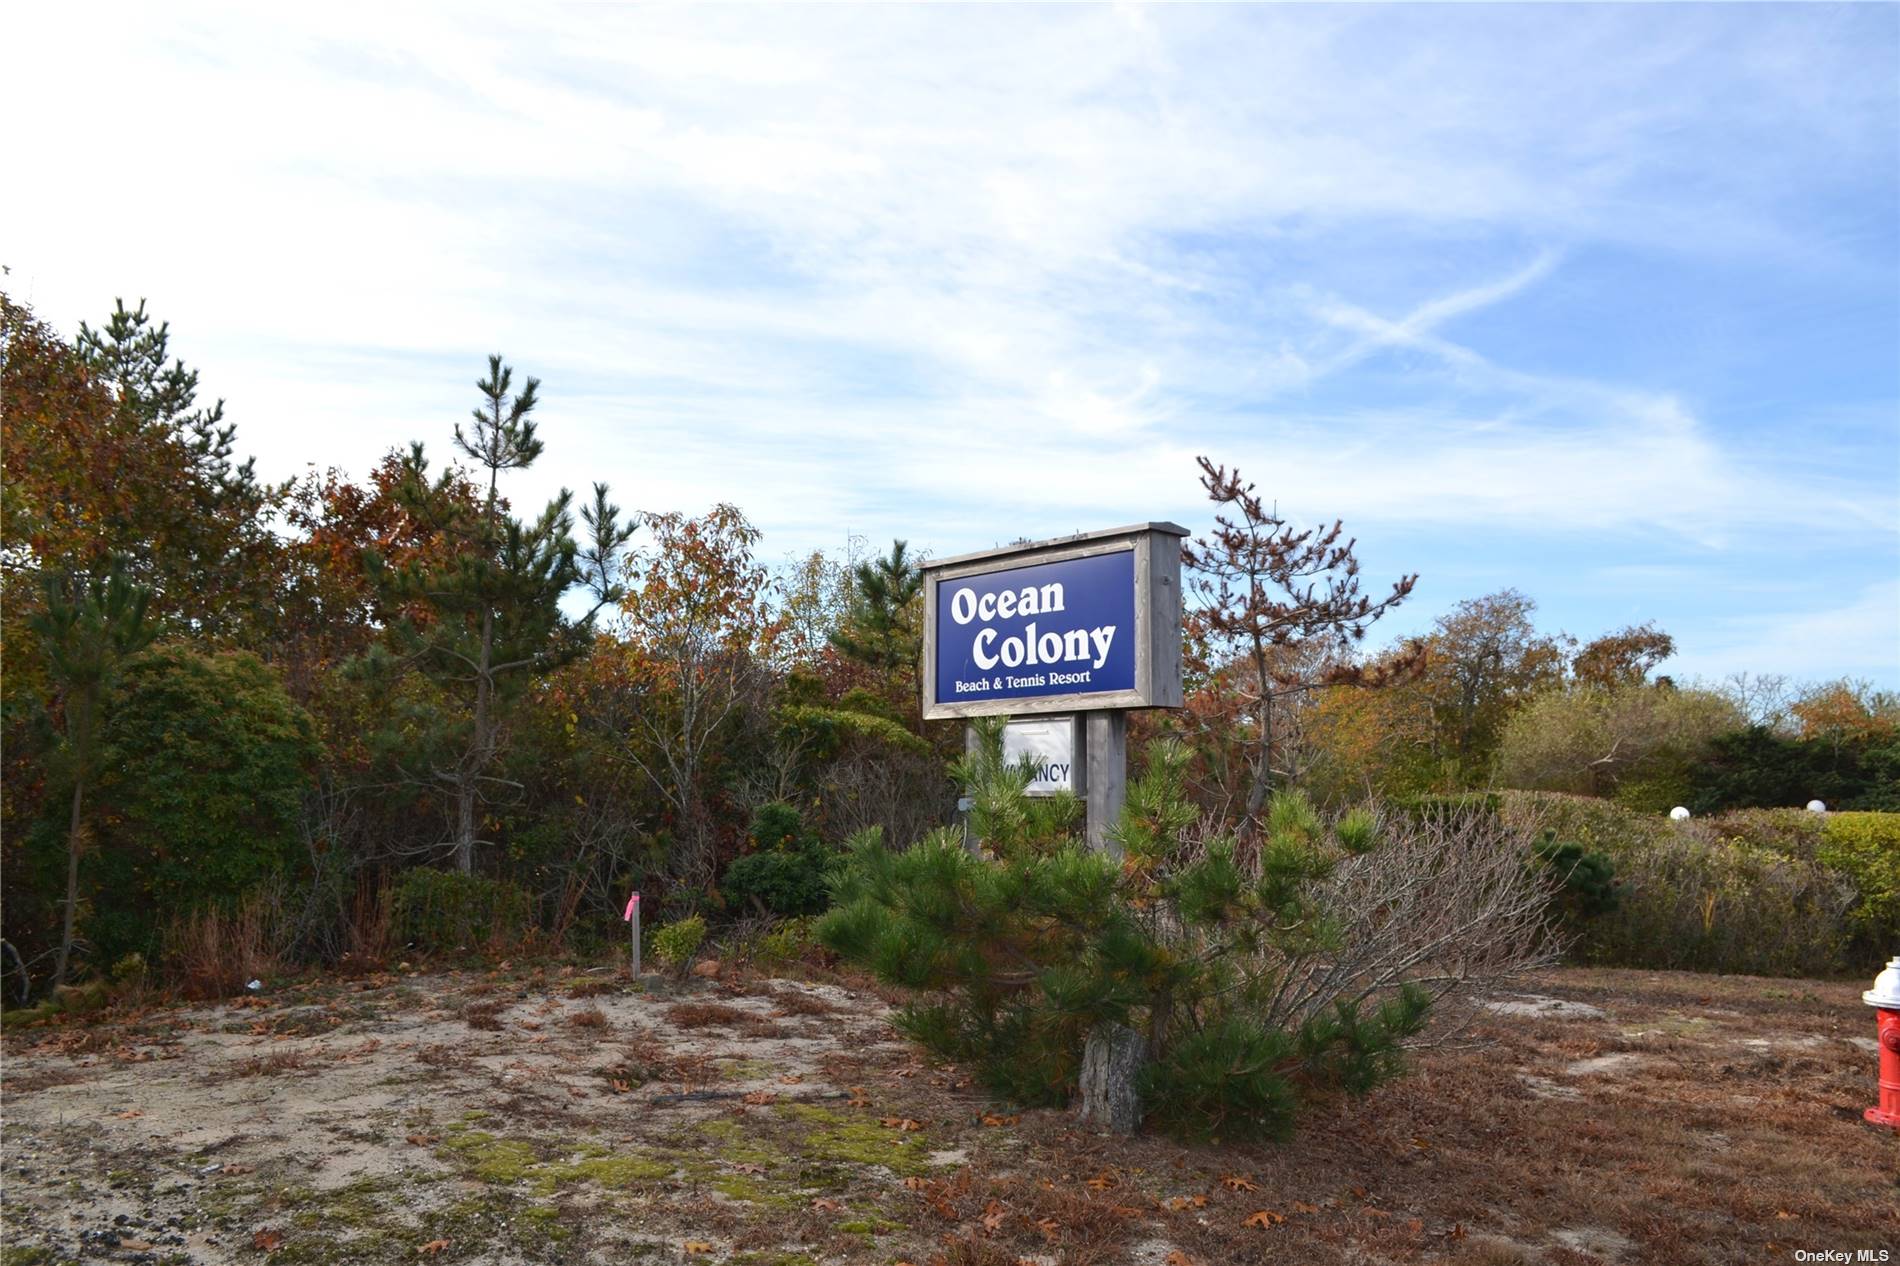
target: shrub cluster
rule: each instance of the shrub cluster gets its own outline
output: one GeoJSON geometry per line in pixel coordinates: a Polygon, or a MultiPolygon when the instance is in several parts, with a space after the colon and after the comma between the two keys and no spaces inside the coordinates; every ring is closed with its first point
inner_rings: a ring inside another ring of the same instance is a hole
{"type": "Polygon", "coordinates": [[[736,858],[729,864],[720,882],[720,893],[728,908],[736,912],[747,911],[793,918],[821,913],[828,905],[827,872],[835,857],[806,826],[796,808],[782,803],[764,805],[755,813],[748,839],[753,850],[736,858]]]}
{"type": "Polygon", "coordinates": [[[1291,1128],[1302,1093],[1362,1092],[1397,1070],[1400,1049],[1422,1031],[1429,1007],[1457,984],[1438,959],[1516,968],[1534,956],[1534,928],[1548,895],[1524,864],[1524,841],[1509,842],[1478,882],[1455,894],[1475,869],[1438,847],[1401,847],[1375,815],[1361,810],[1328,822],[1296,793],[1276,796],[1259,834],[1202,838],[1182,783],[1188,755],[1177,744],[1156,745],[1111,836],[1122,856],[1087,850],[1072,834],[1074,800],[1031,801],[1023,794],[1028,774],[1001,759],[1001,725],[983,723],[978,748],[956,768],[972,807],[973,852],[955,829],[934,832],[906,851],[890,851],[875,832],[857,838],[838,887],[838,906],[819,923],[819,938],[839,954],[925,996],[900,1011],[899,1026],[936,1054],[970,1064],[992,1092],[1023,1103],[1059,1103],[1073,1095],[1088,1041],[1133,1029],[1146,1051],[1139,1089],[1150,1119],[1176,1133],[1197,1137],[1279,1136],[1291,1128]],[[1451,909],[1468,932],[1430,956],[1408,937],[1438,938],[1434,909],[1451,909]],[[1505,953],[1484,942],[1507,927],[1517,934],[1505,953]],[[1471,918],[1470,901],[1500,901],[1489,918],[1471,918]]]}
{"type": "Polygon", "coordinates": [[[532,903],[527,893],[513,884],[485,877],[435,869],[416,869],[403,872],[389,896],[391,925],[396,941],[422,952],[462,952],[490,948],[506,948],[519,943],[530,925],[532,903]]]}

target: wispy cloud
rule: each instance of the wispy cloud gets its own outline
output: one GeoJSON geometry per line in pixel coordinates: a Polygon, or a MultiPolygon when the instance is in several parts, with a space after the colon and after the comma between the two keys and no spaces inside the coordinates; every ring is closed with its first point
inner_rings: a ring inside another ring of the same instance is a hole
{"type": "MultiPolygon", "coordinates": [[[[44,104],[60,125],[15,128],[9,170],[26,192],[0,199],[0,260],[48,315],[68,326],[122,294],[150,296],[271,471],[334,463],[361,470],[393,442],[446,435],[489,349],[546,378],[548,458],[522,493],[607,476],[630,504],[689,507],[736,499],[786,548],[836,542],[847,528],[950,548],[1155,514],[1197,518],[1192,454],[1211,450],[1269,482],[1285,508],[1488,549],[1497,537],[1545,540],[1551,567],[1596,551],[1685,551],[1762,567],[1803,543],[1876,540],[1863,567],[1895,565],[1896,517],[1891,426],[1828,458],[1825,435],[1793,457],[1730,423],[1737,387],[1656,368],[1643,343],[1743,345],[1774,373],[1775,332],[1734,329],[1730,289],[1785,285],[1844,325],[1900,331],[1891,291],[1870,297],[1868,278],[1896,267],[1891,70],[1900,35],[1896,9],[957,8],[426,8],[24,10],[9,18],[8,78],[17,100],[44,104]],[[1652,285],[1677,318],[1655,335],[1626,332],[1633,290],[1652,285]],[[150,132],[105,152],[87,138],[124,137],[130,117],[150,132]]],[[[1893,416],[1894,385],[1862,364],[1787,414],[1790,431],[1830,416],[1893,416]]]]}

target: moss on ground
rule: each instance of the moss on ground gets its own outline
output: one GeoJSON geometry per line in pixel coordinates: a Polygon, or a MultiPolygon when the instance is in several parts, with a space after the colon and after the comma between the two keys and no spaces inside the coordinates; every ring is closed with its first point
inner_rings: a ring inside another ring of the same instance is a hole
{"type": "Polygon", "coordinates": [[[935,1168],[926,1160],[929,1150],[921,1131],[898,1131],[881,1125],[876,1119],[862,1116],[847,1116],[813,1104],[779,1104],[781,1115],[809,1127],[798,1151],[810,1158],[856,1164],[882,1166],[901,1176],[921,1175],[935,1168]]]}

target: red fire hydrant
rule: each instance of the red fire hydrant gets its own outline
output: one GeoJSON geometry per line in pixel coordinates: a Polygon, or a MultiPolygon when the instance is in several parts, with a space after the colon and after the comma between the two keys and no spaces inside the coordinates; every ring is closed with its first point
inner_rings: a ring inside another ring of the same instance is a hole
{"type": "Polygon", "coordinates": [[[1863,993],[1863,1001],[1878,1009],[1879,1101],[1877,1106],[1865,1110],[1864,1117],[1868,1121],[1900,1130],[1900,956],[1896,956],[1876,978],[1873,989],[1863,993]]]}

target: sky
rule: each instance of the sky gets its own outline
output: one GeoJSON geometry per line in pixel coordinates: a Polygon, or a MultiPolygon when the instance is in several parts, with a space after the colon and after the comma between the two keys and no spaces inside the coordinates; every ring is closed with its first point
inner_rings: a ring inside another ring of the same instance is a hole
{"type": "Polygon", "coordinates": [[[1235,464],[1295,523],[1346,521],[1372,590],[1415,571],[1419,586],[1376,636],[1418,632],[1459,601],[1511,586],[1537,599],[1540,625],[1584,637],[1651,619],[1676,636],[1678,677],[1853,675],[1900,687],[1900,5],[1165,7],[202,6],[11,5],[0,18],[0,67],[12,104],[0,188],[0,285],[66,332],[144,297],[272,478],[333,466],[358,475],[413,438],[442,456],[492,350],[541,380],[543,459],[506,489],[520,505],[604,479],[623,507],[694,512],[730,500],[763,530],[767,558],[901,537],[937,556],[1150,519],[1208,526],[1194,456],[1235,464]]]}

